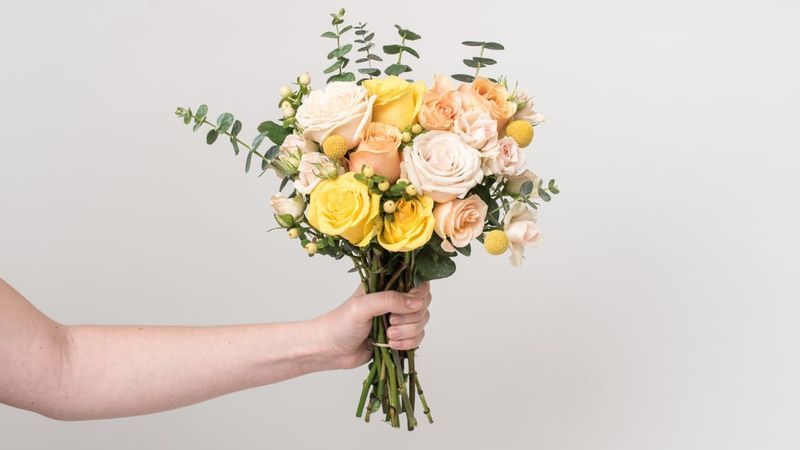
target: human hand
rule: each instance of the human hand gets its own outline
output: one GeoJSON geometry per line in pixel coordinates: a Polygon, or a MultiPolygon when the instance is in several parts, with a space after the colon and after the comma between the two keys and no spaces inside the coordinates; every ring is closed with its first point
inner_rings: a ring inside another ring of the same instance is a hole
{"type": "Polygon", "coordinates": [[[314,320],[314,327],[319,331],[324,353],[328,354],[336,368],[354,368],[366,363],[372,355],[372,350],[368,348],[367,342],[372,326],[372,317],[390,313],[390,326],[387,330],[388,344],[394,350],[408,350],[418,347],[424,336],[424,328],[430,317],[428,309],[431,299],[429,283],[424,283],[407,293],[388,291],[365,295],[363,287],[359,287],[347,301],[337,308],[314,320]]]}

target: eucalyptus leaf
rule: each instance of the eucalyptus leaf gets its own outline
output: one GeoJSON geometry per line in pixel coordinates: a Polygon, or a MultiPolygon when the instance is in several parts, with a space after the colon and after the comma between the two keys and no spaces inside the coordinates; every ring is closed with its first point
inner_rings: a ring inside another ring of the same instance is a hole
{"type": "Polygon", "coordinates": [[[435,261],[433,254],[427,251],[419,253],[415,260],[416,270],[424,280],[428,281],[438,279],[446,278],[454,274],[456,270],[456,266],[451,258],[444,256],[439,256],[435,261]]]}
{"type": "Polygon", "coordinates": [[[450,76],[452,77],[452,78],[459,81],[469,83],[474,81],[475,77],[471,75],[463,74],[455,74],[450,76]]]}
{"type": "Polygon", "coordinates": [[[473,60],[479,63],[483,66],[487,66],[496,64],[498,62],[495,60],[490,58],[478,57],[474,57],[473,60]]]}
{"type": "Polygon", "coordinates": [[[230,140],[230,141],[233,147],[235,155],[238,155],[240,151],[238,141],[235,137],[231,137],[230,140]]]}
{"type": "Polygon", "coordinates": [[[362,68],[357,70],[359,73],[375,77],[380,76],[381,71],[379,70],[381,69],[373,68],[362,68]]]}
{"type": "Polygon", "coordinates": [[[337,60],[337,61],[323,71],[323,73],[328,74],[333,72],[339,69],[343,66],[343,61],[341,60],[337,60]]]}
{"type": "Polygon", "coordinates": [[[332,76],[327,80],[328,82],[335,81],[339,81],[350,82],[355,81],[355,75],[350,72],[346,72],[348,73],[344,73],[332,76]]]}
{"type": "Polygon", "coordinates": [[[383,51],[386,53],[391,55],[400,53],[402,46],[398,45],[387,45],[383,46],[383,51]]]}
{"type": "Polygon", "coordinates": [[[463,63],[469,67],[473,68],[477,68],[481,65],[477,62],[471,59],[465,59],[464,58],[463,63]]]}
{"type": "Polygon", "coordinates": [[[251,165],[252,161],[252,157],[255,150],[251,150],[248,154],[246,159],[245,170],[246,173],[249,172],[251,165]]]}
{"type": "Polygon", "coordinates": [[[549,202],[551,200],[551,196],[547,193],[547,191],[541,188],[539,188],[538,193],[539,197],[545,202],[549,202]]]}
{"type": "Polygon", "coordinates": [[[338,37],[339,36],[335,33],[331,31],[327,31],[320,36],[326,38],[337,39],[338,37]]]}
{"type": "Polygon", "coordinates": [[[263,140],[267,135],[267,133],[265,132],[260,132],[253,140],[251,146],[252,149],[255,150],[260,146],[263,140]]]}
{"type": "Polygon", "coordinates": [[[223,134],[230,128],[234,121],[234,116],[230,113],[226,112],[217,117],[217,129],[218,133],[223,134]]]}
{"type": "Polygon", "coordinates": [[[403,48],[405,52],[412,55],[417,58],[419,58],[419,53],[414,49],[410,47],[407,46],[403,47],[403,48]]]}
{"type": "Polygon", "coordinates": [[[208,106],[205,104],[201,104],[197,109],[197,110],[195,114],[195,121],[199,123],[204,122],[202,121],[206,118],[208,111],[208,106]]]}
{"type": "Polygon", "coordinates": [[[468,46],[479,47],[484,45],[485,44],[484,42],[472,41],[465,41],[461,43],[463,44],[462,45],[468,46]]]}
{"type": "Polygon", "coordinates": [[[288,177],[284,177],[281,182],[279,189],[279,192],[283,190],[290,180],[290,178],[288,177]]]}
{"type": "Polygon", "coordinates": [[[505,48],[502,44],[494,42],[489,42],[485,43],[484,48],[494,50],[504,50],[505,48]]]}
{"type": "Polygon", "coordinates": [[[527,197],[532,193],[533,189],[533,183],[531,180],[527,180],[521,185],[519,194],[524,197],[527,197]]]}
{"type": "Polygon", "coordinates": [[[455,247],[458,253],[468,257],[471,255],[471,246],[472,245],[468,244],[464,247],[455,247]]]}
{"type": "Polygon", "coordinates": [[[242,128],[242,124],[239,120],[235,120],[231,129],[230,134],[233,136],[238,136],[238,135],[242,128]]]}
{"type": "Polygon", "coordinates": [[[217,133],[216,129],[212,129],[207,133],[206,140],[207,144],[209,145],[213,144],[216,140],[218,136],[218,131],[217,133]]]}
{"type": "Polygon", "coordinates": [[[409,66],[402,64],[393,64],[389,66],[383,71],[388,75],[399,75],[403,73],[408,72],[411,70],[409,66]]]}

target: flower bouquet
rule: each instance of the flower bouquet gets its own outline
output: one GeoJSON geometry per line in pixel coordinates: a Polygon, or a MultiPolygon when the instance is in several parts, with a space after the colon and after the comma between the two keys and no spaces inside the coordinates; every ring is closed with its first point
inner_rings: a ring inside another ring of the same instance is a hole
{"type": "MultiPolygon", "coordinates": [[[[212,144],[224,135],[236,154],[246,153],[245,172],[249,172],[255,159],[262,175],[271,169],[283,182],[271,201],[277,224],[311,256],[322,254],[338,259],[349,257],[367,292],[390,290],[407,291],[420,282],[448,277],[456,271],[456,255],[470,256],[472,242],[477,239],[491,256],[509,252],[512,266],[522,263],[524,247],[540,240],[536,211],[539,205],[559,192],[553,180],[546,183],[526,167],[526,150],[544,116],[534,111],[532,98],[502,77],[492,78],[485,73],[497,62],[486,53],[505,49],[497,42],[467,41],[462,43],[480,54],[464,61],[474,74],[436,75],[430,89],[424,82],[408,80],[409,58],[419,58],[419,53],[409,45],[421,35],[397,25],[398,43],[382,46],[383,53],[396,61],[379,70],[383,57],[377,54],[374,35],[365,24],[346,25],[343,9],[331,15],[331,29],[321,35],[337,45],[328,54],[327,83],[313,90],[309,74],[299,75],[293,87],[282,86],[278,103],[283,118],[260,123],[254,140],[247,142],[241,138],[242,123],[227,111],[209,122],[207,106],[177,109],[176,114],[195,131],[207,125],[206,143],[212,144]],[[262,151],[265,138],[274,144],[262,151]],[[352,58],[359,67],[351,73],[352,58]]],[[[392,427],[399,427],[403,413],[409,430],[417,426],[417,397],[429,422],[433,422],[415,363],[415,348],[389,347],[386,335],[388,316],[374,317],[371,335],[373,356],[357,402],[356,416],[367,420],[378,412],[392,427]]]]}

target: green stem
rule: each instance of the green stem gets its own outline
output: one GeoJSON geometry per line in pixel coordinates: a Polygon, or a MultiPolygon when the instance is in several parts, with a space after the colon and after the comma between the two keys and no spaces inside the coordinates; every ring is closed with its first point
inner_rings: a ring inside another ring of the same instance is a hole
{"type": "MultiPolygon", "coordinates": [[[[266,157],[257,151],[252,149],[252,147],[239,139],[238,136],[234,136],[229,133],[226,130],[223,134],[231,138],[234,138],[240,145],[244,147],[249,151],[263,160],[270,161],[266,157]]],[[[217,127],[206,119],[203,119],[202,123],[216,129],[217,127]]],[[[197,117],[193,115],[193,118],[197,117]]]]}
{"type": "MultiPolygon", "coordinates": [[[[475,76],[477,78],[479,74],[479,72],[482,66],[480,62],[477,63],[477,64],[475,76]]],[[[485,44],[483,45],[481,45],[480,58],[482,58],[484,54],[485,48],[485,44]]]]}
{"type": "Polygon", "coordinates": [[[376,372],[376,366],[377,365],[373,364],[367,377],[363,382],[363,386],[356,413],[356,417],[361,417],[363,412],[364,406],[366,402],[369,389],[373,382],[376,372]]]}
{"type": "Polygon", "coordinates": [[[401,64],[401,60],[404,50],[406,38],[404,37],[402,37],[400,50],[398,54],[398,58],[397,63],[398,65],[401,64]]]}

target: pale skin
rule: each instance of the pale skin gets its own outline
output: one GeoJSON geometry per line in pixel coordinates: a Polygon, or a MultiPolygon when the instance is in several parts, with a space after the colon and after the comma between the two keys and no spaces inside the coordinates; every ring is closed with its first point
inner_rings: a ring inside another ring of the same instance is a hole
{"type": "Polygon", "coordinates": [[[371,354],[367,340],[373,316],[390,313],[389,346],[404,350],[418,347],[424,336],[424,328],[430,317],[428,309],[431,299],[429,284],[424,284],[407,294],[390,292],[365,295],[360,288],[339,307],[315,319],[289,323],[199,327],[185,326],[64,326],[47,317],[0,278],[0,402],[60,420],[100,419],[153,413],[185,406],[236,391],[277,382],[317,371],[354,368],[367,363],[371,354]]]}

